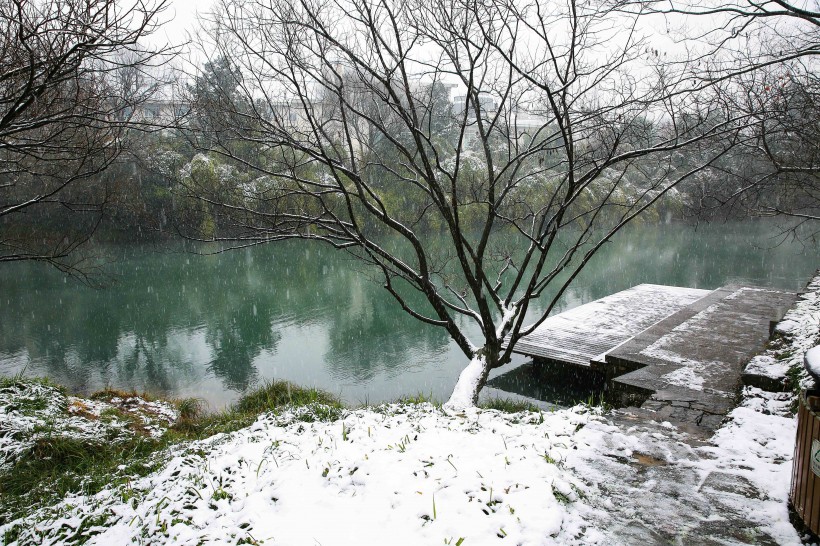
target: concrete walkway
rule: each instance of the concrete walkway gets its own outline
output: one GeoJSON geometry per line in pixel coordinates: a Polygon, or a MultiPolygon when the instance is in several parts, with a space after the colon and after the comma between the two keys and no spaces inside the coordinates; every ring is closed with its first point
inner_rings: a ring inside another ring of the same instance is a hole
{"type": "Polygon", "coordinates": [[[518,341],[515,352],[549,361],[588,367],[592,361],[663,319],[708,295],[711,291],[679,287],[650,284],[641,284],[549,317],[530,334],[518,341]]]}
{"type": "MultiPolygon", "coordinates": [[[[653,331],[647,331],[608,355],[616,368],[619,356],[657,370],[645,375],[626,373],[625,384],[654,391],[643,404],[609,411],[601,422],[588,424],[576,439],[589,442],[565,463],[586,483],[591,502],[601,507],[591,524],[605,535],[605,544],[688,545],[801,545],[801,537],[789,521],[787,499],[796,426],[790,410],[793,395],[778,385],[773,393],[752,386],[739,393],[741,368],[753,350],[732,350],[730,336],[748,336],[743,345],[765,344],[769,333],[768,315],[779,318],[796,295],[741,287],[726,287],[653,331]],[[699,357],[703,379],[695,385],[675,385],[676,379],[667,375],[685,367],[699,357]],[[724,312],[755,333],[724,330],[714,321],[724,312]],[[732,381],[717,376],[703,362],[715,363],[718,359],[730,368],[732,381]],[[715,342],[705,339],[716,332],[715,342]],[[741,405],[729,411],[738,398],[741,405]]],[[[757,359],[778,370],[800,365],[803,352],[820,341],[820,270],[777,329],[779,336],[757,359]]],[[[606,357],[596,365],[606,365],[606,357]]]]}
{"type": "Polygon", "coordinates": [[[604,366],[614,366],[619,369],[631,367],[635,370],[612,379],[613,397],[624,405],[636,400],[638,404],[627,411],[636,417],[665,421],[688,428],[689,432],[707,437],[716,430],[725,416],[736,404],[744,365],[764,348],[771,335],[773,326],[795,302],[796,293],[752,287],[728,286],[715,291],[651,327],[606,355],[604,366]]]}
{"type": "MultiPolygon", "coordinates": [[[[706,546],[751,544],[770,546],[798,543],[796,531],[781,527],[789,525],[786,504],[780,491],[771,491],[765,479],[757,483],[750,477],[762,464],[753,451],[733,457],[724,449],[678,428],[615,411],[611,415],[604,444],[596,446],[595,455],[572,460],[570,465],[579,477],[588,477],[588,486],[605,500],[606,510],[595,526],[604,530],[609,545],[691,545],[706,546]],[[791,534],[793,538],[787,541],[782,538],[791,534]],[[776,532],[770,525],[781,526],[776,532]]],[[[786,442],[776,442],[781,448],[778,456],[767,460],[768,469],[782,469],[776,480],[781,482],[783,491],[788,487],[789,456],[792,446],[786,442]]],[[[788,394],[778,393],[782,400],[773,402],[787,407],[788,394]]],[[[794,429],[788,427],[783,436],[793,437],[794,429]]],[[[765,441],[769,437],[764,433],[756,441],[765,441]]],[[[745,451],[742,443],[738,451],[745,451]]]]}

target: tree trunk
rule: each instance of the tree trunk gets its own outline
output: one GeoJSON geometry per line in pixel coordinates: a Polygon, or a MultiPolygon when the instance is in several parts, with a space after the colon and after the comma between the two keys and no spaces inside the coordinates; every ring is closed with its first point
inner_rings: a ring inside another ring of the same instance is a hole
{"type": "Polygon", "coordinates": [[[449,401],[443,406],[448,410],[461,410],[467,408],[474,407],[478,401],[479,393],[486,383],[488,378],[489,372],[492,368],[492,362],[496,359],[488,358],[484,349],[478,351],[468,365],[461,373],[449,401]]]}

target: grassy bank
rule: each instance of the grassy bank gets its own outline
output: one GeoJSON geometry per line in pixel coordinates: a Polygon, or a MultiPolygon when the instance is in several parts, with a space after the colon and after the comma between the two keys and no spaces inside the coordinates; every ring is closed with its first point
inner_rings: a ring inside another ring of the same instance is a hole
{"type": "Polygon", "coordinates": [[[70,494],[93,494],[106,487],[126,484],[159,468],[165,459],[160,454],[168,447],[238,430],[251,424],[261,413],[277,411],[284,407],[307,406],[312,410],[302,414],[305,420],[332,420],[339,416],[343,406],[338,399],[323,391],[295,386],[286,382],[268,383],[244,395],[236,404],[221,412],[205,413],[201,402],[195,399],[159,400],[149,395],[108,389],[84,398],[71,397],[63,387],[42,379],[0,378],[0,413],[5,414],[0,439],[0,524],[24,515],[41,506],[52,504],[70,494]]]}
{"type": "MultiPolygon", "coordinates": [[[[324,391],[301,387],[282,381],[267,383],[241,397],[235,404],[220,412],[206,412],[198,399],[162,400],[147,394],[107,389],[85,398],[71,396],[64,388],[45,379],[0,378],[0,411],[8,423],[0,432],[0,525],[23,516],[43,506],[51,505],[71,494],[94,494],[107,487],[126,486],[136,479],[158,470],[167,459],[162,455],[168,448],[239,430],[250,425],[263,413],[275,413],[294,407],[305,408],[299,418],[305,421],[332,421],[342,416],[344,408],[339,399],[324,391]]],[[[526,403],[500,398],[485,401],[482,407],[510,413],[539,410],[526,403]]],[[[427,396],[401,398],[401,404],[437,403],[427,396]]]]}

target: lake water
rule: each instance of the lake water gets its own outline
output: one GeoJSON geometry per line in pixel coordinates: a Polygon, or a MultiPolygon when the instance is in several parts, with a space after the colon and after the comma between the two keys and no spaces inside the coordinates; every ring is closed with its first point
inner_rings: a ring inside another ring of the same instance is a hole
{"type": "MultiPolygon", "coordinates": [[[[102,290],[90,289],[38,264],[16,264],[0,267],[0,375],[45,376],[83,394],[109,386],[173,397],[200,397],[216,410],[235,400],[243,391],[265,379],[282,379],[326,389],[351,404],[392,400],[404,395],[426,394],[445,401],[467,360],[442,330],[424,325],[404,314],[364,267],[330,248],[298,241],[206,256],[158,251],[155,247],[135,246],[111,250],[114,284],[102,290]]],[[[801,290],[819,264],[817,248],[770,238],[774,225],[746,223],[699,226],[639,226],[628,230],[601,251],[562,299],[560,311],[641,283],[658,283],[711,289],[733,282],[801,290]]]]}

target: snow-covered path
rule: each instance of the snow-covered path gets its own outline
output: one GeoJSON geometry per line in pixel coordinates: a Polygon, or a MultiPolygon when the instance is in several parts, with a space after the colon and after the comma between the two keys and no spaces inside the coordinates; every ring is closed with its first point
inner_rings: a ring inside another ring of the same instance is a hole
{"type": "Polygon", "coordinates": [[[746,403],[731,413],[731,420],[708,442],[701,441],[666,425],[648,421],[630,422],[629,416],[614,411],[608,423],[593,422],[576,437],[581,446],[567,464],[585,482],[585,488],[606,510],[593,513],[594,526],[606,536],[609,544],[799,544],[800,540],[788,517],[787,501],[795,427],[794,418],[781,416],[789,405],[789,394],[775,395],[749,388],[746,403]]]}
{"type": "MultiPolygon", "coordinates": [[[[788,410],[794,394],[769,392],[753,387],[744,387],[741,405],[729,413],[727,422],[706,442],[666,423],[646,419],[652,412],[614,411],[607,423],[590,423],[576,438],[580,445],[568,465],[585,483],[593,498],[598,498],[607,510],[595,512],[592,517],[604,516],[593,524],[613,543],[680,544],[800,544],[800,538],[790,522],[787,505],[797,421],[788,410]]],[[[780,338],[752,362],[775,383],[784,380],[788,369],[800,369],[803,355],[820,341],[820,275],[816,275],[796,304],[777,327],[780,338]]],[[[811,383],[803,373],[803,382],[811,383]]]]}

